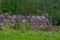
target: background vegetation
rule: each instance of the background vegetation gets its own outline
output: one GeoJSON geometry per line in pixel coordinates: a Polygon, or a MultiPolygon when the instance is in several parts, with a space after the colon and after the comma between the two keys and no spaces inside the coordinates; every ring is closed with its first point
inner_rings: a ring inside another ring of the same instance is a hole
{"type": "Polygon", "coordinates": [[[41,14],[46,12],[50,14],[49,15],[52,17],[53,21],[52,19],[53,23],[58,24],[60,25],[60,0],[0,0],[0,14],[4,13],[5,12],[9,12],[11,14],[16,14],[29,15],[41,15],[41,14]]]}

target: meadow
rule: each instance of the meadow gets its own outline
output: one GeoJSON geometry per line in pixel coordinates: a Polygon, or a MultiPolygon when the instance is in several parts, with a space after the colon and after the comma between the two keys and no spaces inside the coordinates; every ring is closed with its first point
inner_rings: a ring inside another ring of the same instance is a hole
{"type": "Polygon", "coordinates": [[[10,29],[7,29],[0,31],[0,40],[60,40],[60,31],[42,31],[44,30],[40,31],[35,30],[31,31],[33,30],[28,31],[16,30],[10,29]]]}

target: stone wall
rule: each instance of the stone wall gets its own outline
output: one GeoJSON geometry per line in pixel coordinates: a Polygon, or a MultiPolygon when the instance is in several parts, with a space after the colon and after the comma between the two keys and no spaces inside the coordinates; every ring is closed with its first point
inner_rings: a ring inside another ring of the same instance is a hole
{"type": "Polygon", "coordinates": [[[7,16],[3,15],[0,15],[0,25],[3,26],[9,26],[13,23],[17,24],[18,23],[25,23],[32,24],[35,28],[42,29],[43,28],[50,27],[51,23],[52,22],[48,20],[51,20],[47,18],[49,17],[41,16],[29,16],[17,15],[11,15],[13,16],[9,15],[7,16]]]}

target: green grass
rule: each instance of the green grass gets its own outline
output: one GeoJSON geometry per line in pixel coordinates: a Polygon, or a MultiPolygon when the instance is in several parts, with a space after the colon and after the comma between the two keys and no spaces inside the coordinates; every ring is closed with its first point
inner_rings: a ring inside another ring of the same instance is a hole
{"type": "Polygon", "coordinates": [[[60,32],[52,31],[32,31],[26,32],[28,31],[23,32],[18,30],[4,30],[0,32],[0,40],[60,40],[60,32]]]}

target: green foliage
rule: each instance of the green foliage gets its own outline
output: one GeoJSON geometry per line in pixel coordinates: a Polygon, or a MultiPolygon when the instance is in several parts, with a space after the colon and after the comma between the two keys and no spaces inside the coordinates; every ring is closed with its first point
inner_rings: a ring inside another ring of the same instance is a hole
{"type": "Polygon", "coordinates": [[[8,31],[4,31],[0,32],[0,40],[60,40],[60,32],[52,31],[35,31],[23,32],[23,33],[17,30],[6,30],[8,31]]]}
{"type": "MultiPolygon", "coordinates": [[[[53,18],[53,22],[55,18],[60,18],[60,0],[0,0],[0,13],[6,12],[6,11],[10,13],[11,14],[16,14],[29,15],[40,15],[45,12],[49,13],[49,15],[53,18]]],[[[57,21],[58,21],[58,20],[57,19],[57,21]]]]}
{"type": "Polygon", "coordinates": [[[20,27],[21,31],[25,31],[34,30],[33,25],[29,24],[27,24],[19,23],[19,29],[20,27]]]}

